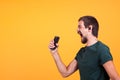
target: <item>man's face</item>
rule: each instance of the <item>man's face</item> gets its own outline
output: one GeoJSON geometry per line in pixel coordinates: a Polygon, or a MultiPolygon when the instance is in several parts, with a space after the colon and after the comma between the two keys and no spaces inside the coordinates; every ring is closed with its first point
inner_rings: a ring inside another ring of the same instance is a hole
{"type": "Polygon", "coordinates": [[[83,21],[79,21],[78,23],[78,27],[77,32],[81,37],[81,42],[84,44],[88,41],[87,36],[88,32],[88,28],[85,28],[84,22],[83,21]]]}

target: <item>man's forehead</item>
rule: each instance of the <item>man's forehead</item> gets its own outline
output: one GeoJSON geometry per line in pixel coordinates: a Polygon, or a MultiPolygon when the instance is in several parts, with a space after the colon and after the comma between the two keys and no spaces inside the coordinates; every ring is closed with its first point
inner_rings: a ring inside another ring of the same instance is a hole
{"type": "Polygon", "coordinates": [[[78,22],[78,25],[84,25],[84,22],[82,20],[78,22]]]}

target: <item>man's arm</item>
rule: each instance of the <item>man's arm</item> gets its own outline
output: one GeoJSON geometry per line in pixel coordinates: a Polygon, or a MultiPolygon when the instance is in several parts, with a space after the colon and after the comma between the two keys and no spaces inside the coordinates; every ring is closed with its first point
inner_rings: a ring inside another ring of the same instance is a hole
{"type": "Polygon", "coordinates": [[[76,71],[77,69],[77,61],[75,59],[67,66],[65,66],[65,65],[62,61],[59,55],[57,48],[55,50],[51,50],[50,48],[53,48],[54,46],[54,41],[51,41],[49,45],[49,48],[51,53],[53,57],[59,71],[63,77],[66,77],[70,75],[76,71]]]}
{"type": "Polygon", "coordinates": [[[107,62],[103,64],[103,66],[108,74],[111,80],[120,80],[120,77],[117,72],[114,66],[113,61],[109,60],[111,61],[107,61],[107,62]]]}

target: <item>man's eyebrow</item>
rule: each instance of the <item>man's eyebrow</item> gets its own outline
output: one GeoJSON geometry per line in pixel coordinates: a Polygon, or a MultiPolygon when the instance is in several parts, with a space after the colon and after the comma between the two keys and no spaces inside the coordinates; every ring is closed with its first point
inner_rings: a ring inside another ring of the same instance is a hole
{"type": "Polygon", "coordinates": [[[78,25],[78,27],[81,27],[81,25],[78,25]]]}

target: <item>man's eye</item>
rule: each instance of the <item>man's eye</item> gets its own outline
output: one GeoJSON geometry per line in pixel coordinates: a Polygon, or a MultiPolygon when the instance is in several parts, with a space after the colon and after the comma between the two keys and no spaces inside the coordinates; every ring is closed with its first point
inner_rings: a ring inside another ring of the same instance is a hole
{"type": "Polygon", "coordinates": [[[79,30],[81,27],[79,24],[78,26],[79,30]]]}

